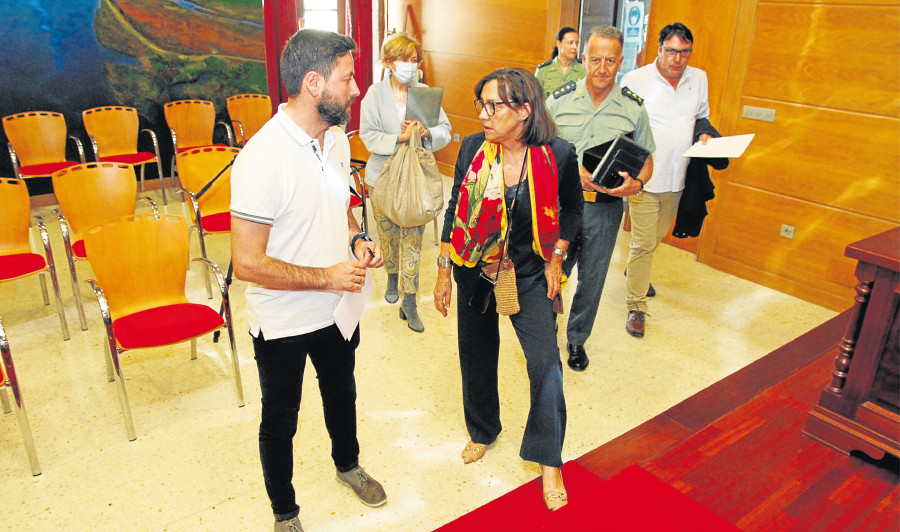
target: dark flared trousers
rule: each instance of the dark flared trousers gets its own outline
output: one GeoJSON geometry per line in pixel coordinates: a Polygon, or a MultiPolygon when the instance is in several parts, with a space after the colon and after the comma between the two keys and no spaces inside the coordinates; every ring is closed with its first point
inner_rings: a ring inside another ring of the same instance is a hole
{"type": "MultiPolygon", "coordinates": [[[[565,435],[566,409],[563,391],[562,369],[554,327],[555,317],[551,300],[546,297],[547,285],[542,271],[536,275],[517,279],[517,289],[521,311],[510,318],[526,359],[526,367],[530,383],[530,409],[520,449],[522,459],[553,467],[562,466],[561,451],[565,435]]],[[[480,444],[491,444],[501,431],[498,385],[499,333],[499,318],[493,296],[486,312],[482,314],[468,305],[478,280],[479,269],[454,267],[454,277],[457,283],[458,335],[465,421],[471,440],[480,444]]]]}

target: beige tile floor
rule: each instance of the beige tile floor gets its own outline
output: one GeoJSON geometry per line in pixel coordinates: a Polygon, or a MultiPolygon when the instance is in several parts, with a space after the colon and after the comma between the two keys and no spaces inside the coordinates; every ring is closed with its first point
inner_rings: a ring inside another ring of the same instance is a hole
{"type": "MultiPolygon", "coordinates": [[[[138,439],[128,442],[114,384],[106,381],[101,348],[104,335],[96,302],[84,287],[89,330],[79,329],[59,231],[49,208],[41,208],[52,236],[72,339],[63,343],[53,307],[41,307],[36,279],[0,284],[0,311],[13,351],[43,473],[35,478],[30,474],[15,415],[0,415],[0,515],[9,530],[271,531],[272,519],[260,472],[256,438],[260,406],[258,381],[246,324],[242,281],[232,287],[246,407],[236,408],[224,346],[201,339],[198,360],[190,361],[188,344],[124,355],[123,363],[138,439]]],[[[398,307],[382,300],[386,274],[375,271],[376,292],[363,317],[361,346],[357,353],[358,421],[362,464],[385,485],[390,501],[379,509],[366,508],[335,480],[313,371],[307,371],[300,429],[295,440],[295,484],[306,530],[431,530],[539,475],[538,465],[517,458],[528,405],[528,388],[523,358],[508,321],[502,322],[501,385],[503,432],[484,460],[464,467],[458,455],[467,439],[462,417],[454,313],[443,319],[432,306],[436,251],[430,224],[425,231],[419,300],[426,332],[416,335],[398,317],[398,307]]],[[[584,374],[563,369],[569,419],[563,459],[573,459],[637,425],[833,316],[834,312],[697,264],[693,255],[663,244],[656,255],[653,281],[659,293],[651,305],[647,337],[633,340],[624,330],[624,270],[629,234],[619,236],[594,332],[586,347],[592,363],[584,374]]],[[[186,273],[191,301],[206,302],[199,265],[186,273]]],[[[210,237],[210,257],[225,268],[228,262],[228,236],[210,237]]],[[[78,265],[82,280],[91,276],[88,264],[78,265]]],[[[168,211],[180,214],[182,205],[174,202],[168,211]]],[[[562,331],[558,345],[566,349],[562,331]]]]}

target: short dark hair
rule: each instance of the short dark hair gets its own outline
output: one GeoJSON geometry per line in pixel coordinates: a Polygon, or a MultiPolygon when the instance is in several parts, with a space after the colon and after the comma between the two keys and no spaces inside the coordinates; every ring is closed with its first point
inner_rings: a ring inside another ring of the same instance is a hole
{"type": "Polygon", "coordinates": [[[666,26],[660,31],[659,38],[659,46],[661,47],[665,41],[669,39],[671,36],[676,35],[686,42],[693,43],[693,36],[690,30],[683,24],[678,22],[666,26]]]}
{"type": "Polygon", "coordinates": [[[547,110],[544,99],[544,90],[535,76],[530,72],[521,68],[501,68],[483,77],[475,85],[475,96],[480,99],[483,88],[490,81],[497,80],[499,94],[503,101],[511,102],[511,106],[516,110],[526,104],[530,104],[532,111],[524,122],[524,132],[521,139],[524,144],[529,147],[549,145],[556,136],[557,129],[547,110]]]}
{"type": "MultiPolygon", "coordinates": [[[[578,34],[578,31],[574,28],[566,26],[561,28],[557,34],[556,41],[562,41],[565,36],[570,33],[574,33],[578,34]]],[[[559,52],[558,47],[554,45],[552,54],[551,59],[557,58],[559,52]]]]}
{"type": "Polygon", "coordinates": [[[281,56],[280,69],[281,76],[290,97],[296,97],[299,93],[303,79],[308,72],[315,71],[327,79],[331,74],[339,57],[357,50],[356,44],[350,37],[332,32],[313,29],[302,29],[295,33],[286,44],[281,56]]]}

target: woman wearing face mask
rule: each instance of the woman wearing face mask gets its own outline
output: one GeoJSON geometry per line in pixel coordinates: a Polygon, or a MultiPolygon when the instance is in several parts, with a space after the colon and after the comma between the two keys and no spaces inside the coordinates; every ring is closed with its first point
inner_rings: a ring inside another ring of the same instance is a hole
{"type": "Polygon", "coordinates": [[[541,84],[545,94],[549,95],[553,90],[571,81],[577,81],[585,77],[586,73],[584,66],[578,62],[579,35],[577,30],[571,27],[562,27],[558,33],[556,43],[550,60],[538,65],[535,75],[541,84]]]}
{"type": "MultiPolygon", "coordinates": [[[[360,137],[371,154],[366,166],[365,181],[369,187],[374,186],[385,162],[394,151],[397,144],[409,141],[414,130],[418,130],[426,149],[433,151],[446,147],[451,138],[451,127],[443,108],[440,112],[438,125],[430,128],[415,120],[405,120],[408,87],[425,86],[418,82],[419,65],[422,55],[420,43],[400,32],[383,43],[381,54],[381,63],[389,69],[384,80],[371,86],[361,102],[360,137]]],[[[388,284],[384,297],[390,304],[398,301],[401,289],[404,294],[399,316],[407,322],[409,328],[416,332],[424,332],[424,326],[417,312],[416,295],[418,289],[419,260],[424,226],[412,227],[401,227],[385,216],[374,202],[371,208],[375,218],[388,276],[388,284]]]]}

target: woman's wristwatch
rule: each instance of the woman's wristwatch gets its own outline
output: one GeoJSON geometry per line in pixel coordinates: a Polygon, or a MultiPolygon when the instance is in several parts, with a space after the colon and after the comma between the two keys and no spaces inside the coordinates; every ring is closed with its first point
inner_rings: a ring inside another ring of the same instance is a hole
{"type": "Polygon", "coordinates": [[[445,269],[451,267],[452,263],[450,256],[445,256],[439,255],[437,258],[437,265],[439,269],[445,269]]]}

